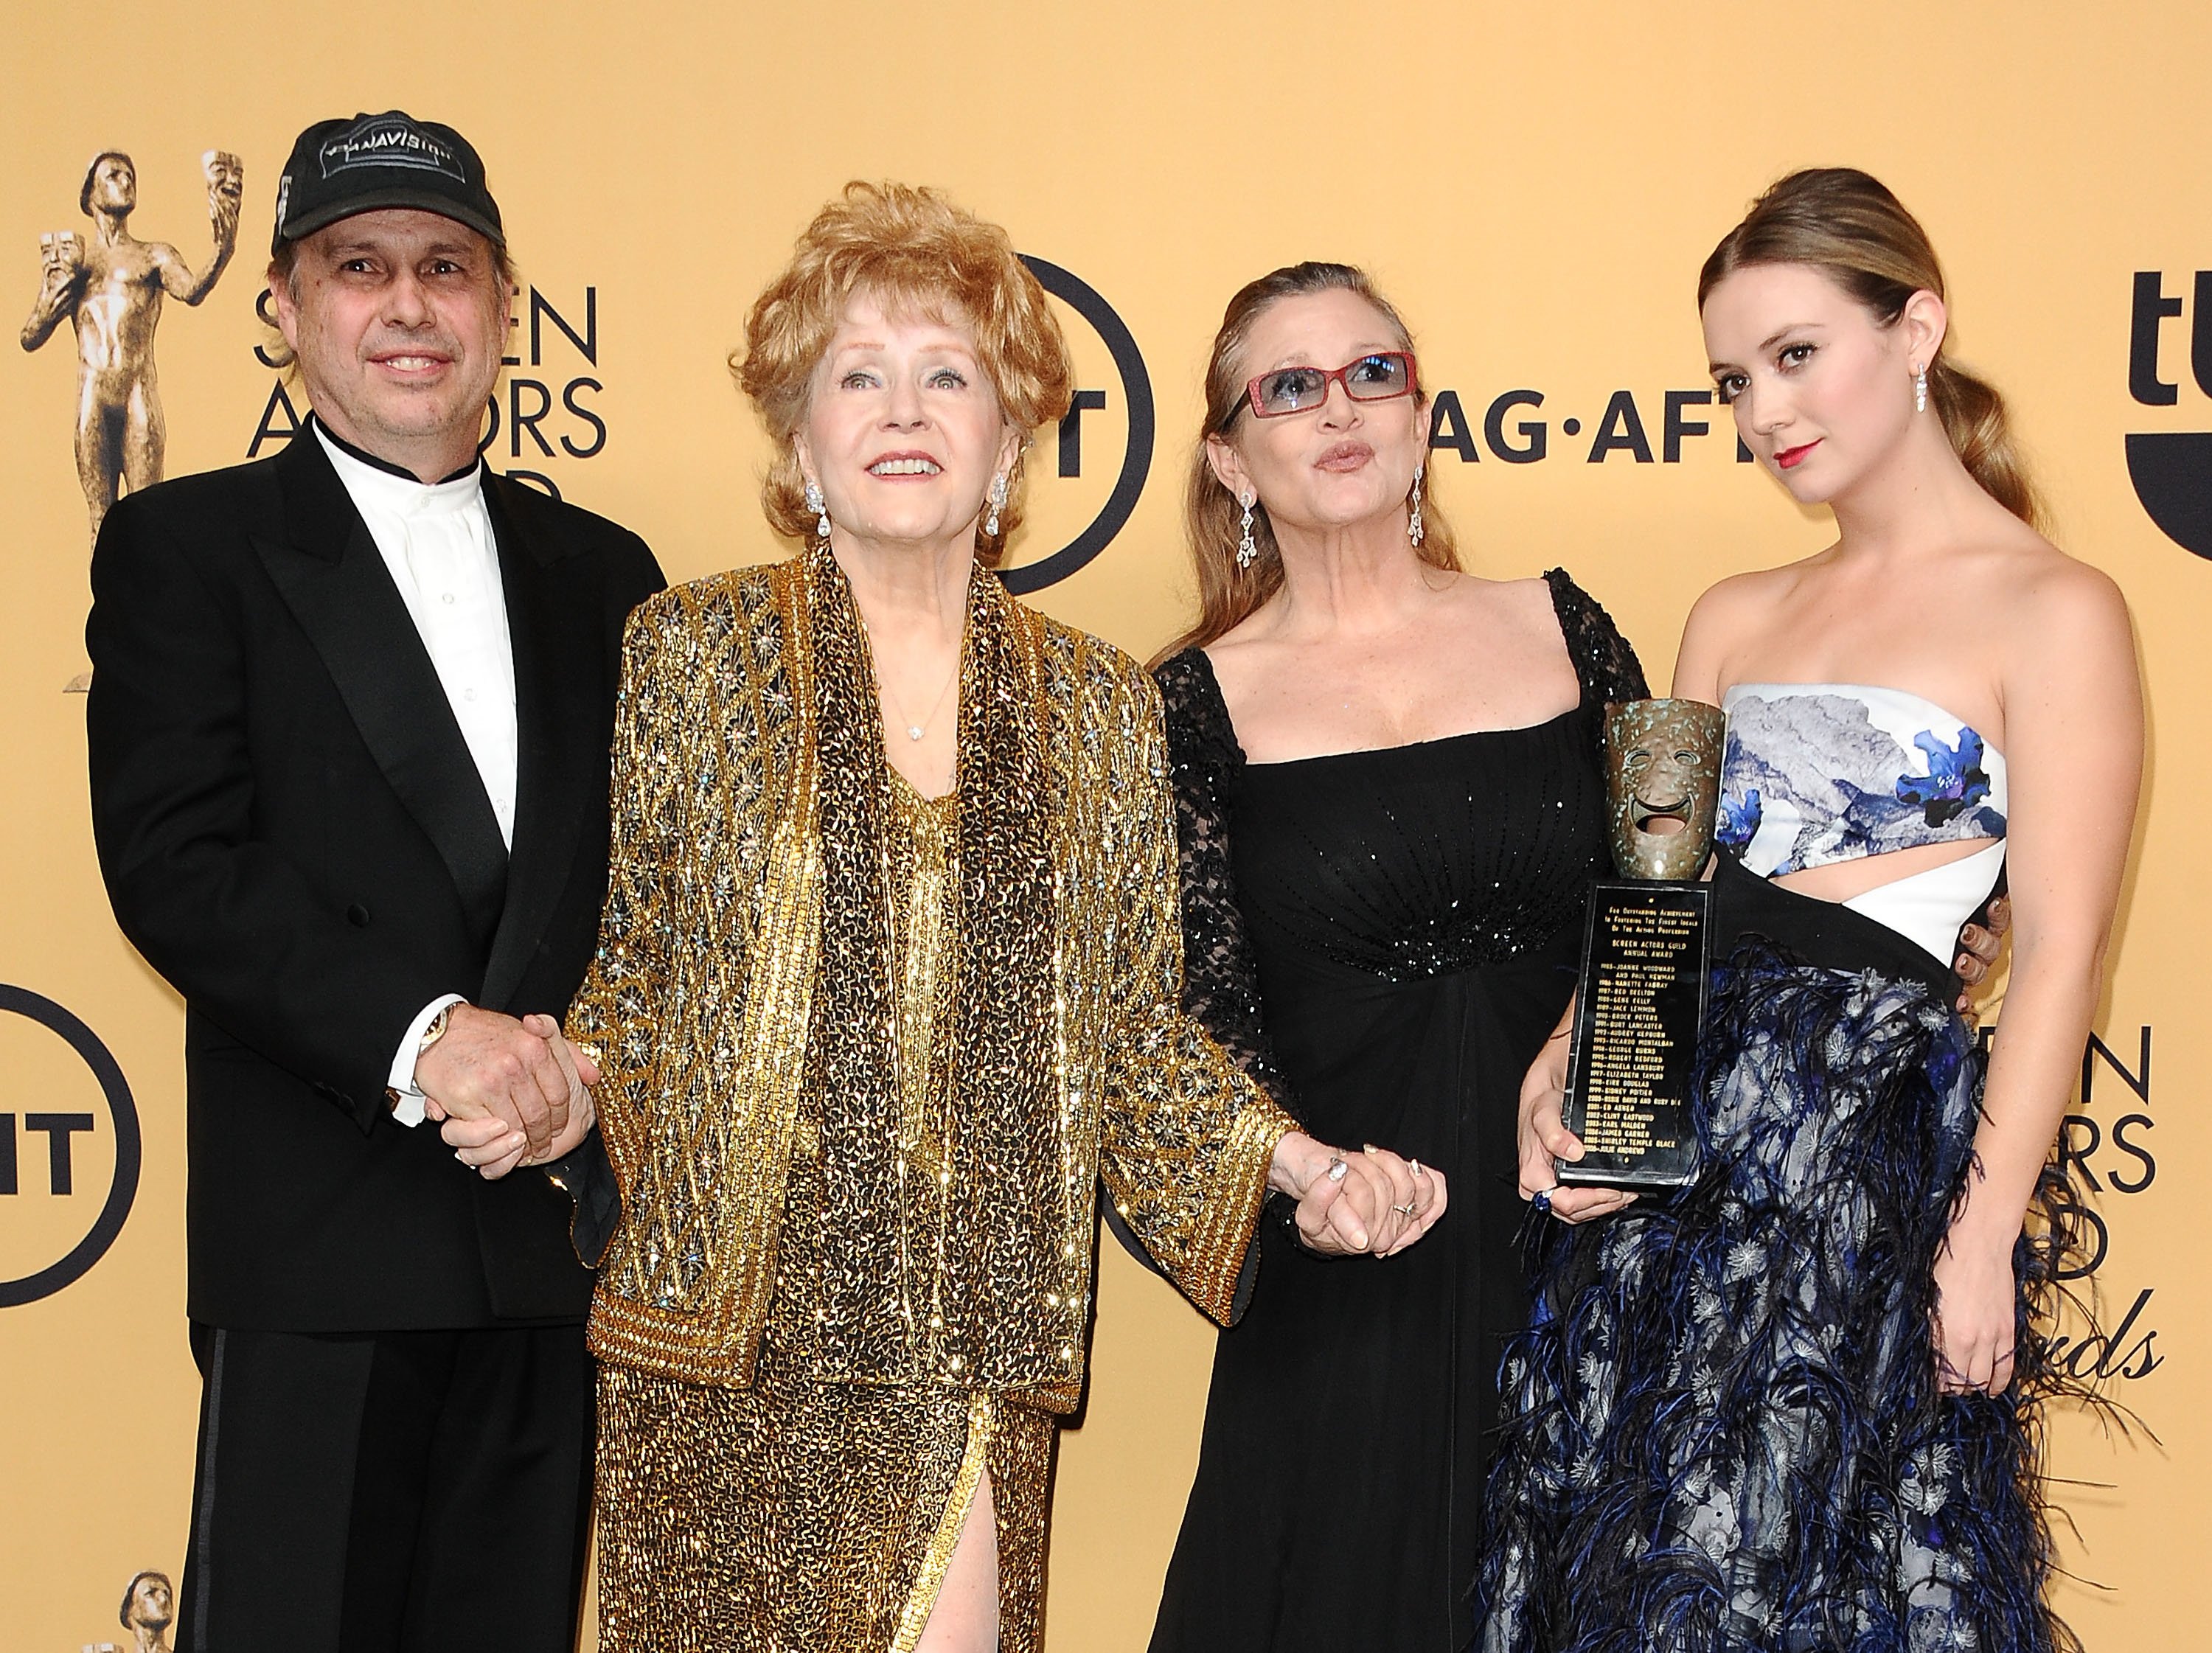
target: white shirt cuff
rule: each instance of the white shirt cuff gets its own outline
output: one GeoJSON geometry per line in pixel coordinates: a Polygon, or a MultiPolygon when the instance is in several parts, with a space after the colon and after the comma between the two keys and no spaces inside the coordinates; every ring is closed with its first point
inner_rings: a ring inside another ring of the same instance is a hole
{"type": "Polygon", "coordinates": [[[391,1117],[398,1123],[412,1128],[426,1118],[423,1094],[416,1083],[416,1067],[424,1032],[441,1011],[465,1001],[465,995],[452,993],[430,1001],[411,1023],[398,1048],[386,1083],[399,1098],[391,1109],[391,1117]]]}

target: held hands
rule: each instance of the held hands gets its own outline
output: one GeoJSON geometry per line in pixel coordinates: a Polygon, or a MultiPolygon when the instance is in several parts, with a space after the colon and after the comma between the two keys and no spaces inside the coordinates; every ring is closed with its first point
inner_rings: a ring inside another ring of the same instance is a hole
{"type": "Polygon", "coordinates": [[[1544,1045],[1525,1078],[1521,1091],[1518,1127],[1519,1188],[1523,1200],[1542,1200],[1542,1207],[1560,1220],[1572,1225],[1620,1211],[1635,1200],[1635,1194],[1609,1188],[1562,1187],[1556,1174],[1555,1160],[1579,1161],[1585,1151],[1579,1139],[1564,1127],[1562,1113],[1567,1070],[1570,1017],[1544,1045]]]}
{"type": "Polygon", "coordinates": [[[591,1057],[566,1042],[554,1018],[542,1015],[526,1016],[520,1025],[526,1032],[546,1041],[563,1074],[568,1088],[566,1125],[544,1153],[532,1153],[527,1136],[497,1114],[473,1119],[448,1118],[441,1134],[462,1164],[477,1170],[488,1181],[502,1177],[520,1165],[541,1164],[559,1159],[573,1151],[596,1123],[596,1112],[589,1090],[601,1077],[591,1057]]]}
{"type": "Polygon", "coordinates": [[[1314,1251],[1334,1255],[1391,1255],[1418,1241],[1444,1212],[1449,1197],[1443,1173],[1370,1146],[1359,1153],[1335,1151],[1298,1131],[1283,1136],[1275,1149],[1269,1186],[1298,1199],[1296,1221],[1304,1243],[1314,1251]]]}
{"type": "Polygon", "coordinates": [[[580,1079],[576,1060],[551,1017],[532,1016],[521,1020],[463,1003],[454,1006],[447,1032],[418,1060],[415,1079],[425,1095],[427,1116],[448,1122],[448,1143],[477,1151],[511,1137],[519,1139],[518,1163],[541,1163],[568,1151],[590,1126],[577,1124],[578,1102],[590,1113],[586,1088],[597,1079],[580,1079]],[[451,1127],[465,1124],[481,1127],[461,1133],[466,1142],[455,1139],[451,1127]]]}

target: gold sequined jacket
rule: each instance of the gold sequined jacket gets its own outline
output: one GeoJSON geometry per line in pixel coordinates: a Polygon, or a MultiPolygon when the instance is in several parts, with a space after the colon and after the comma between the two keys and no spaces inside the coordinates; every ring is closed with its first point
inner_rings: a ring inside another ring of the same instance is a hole
{"type": "Polygon", "coordinates": [[[610,884],[597,956],[568,1026],[600,1066],[600,1127],[623,1193],[623,1218],[601,1267],[588,1334],[602,1359],[693,1382],[745,1386],[765,1327],[802,1327],[803,1353],[822,1382],[961,1383],[1066,1411],[1079,1399],[1099,1178],[1148,1250],[1206,1313],[1227,1320],[1277,1139],[1294,1125],[1182,1012],[1176,844],[1158,690],[1126,654],[1021,606],[987,573],[972,580],[962,674],[951,886],[959,921],[951,962],[951,1097],[940,1131],[902,1128],[896,978],[885,941],[886,768],[867,646],[842,572],[818,548],[788,562],[708,579],[653,598],[630,620],[614,740],[610,884]]]}

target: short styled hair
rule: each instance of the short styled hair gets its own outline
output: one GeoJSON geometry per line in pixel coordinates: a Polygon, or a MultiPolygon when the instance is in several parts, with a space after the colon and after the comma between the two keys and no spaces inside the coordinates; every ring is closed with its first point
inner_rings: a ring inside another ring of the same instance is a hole
{"type": "Polygon", "coordinates": [[[148,1569],[135,1573],[125,1586],[118,1613],[119,1621],[125,1629],[132,1627],[131,1615],[137,1589],[141,1583],[149,1579],[158,1579],[166,1589],[174,1590],[167,1574],[158,1570],[148,1569]]]}
{"type": "MultiPolygon", "coordinates": [[[[823,209],[797,240],[792,259],[755,301],[747,319],[744,345],[729,359],[735,380],[759,411],[778,447],[763,486],[763,509],[776,532],[803,539],[812,532],[817,514],[807,509],[793,441],[808,410],[814,375],[853,295],[865,291],[890,310],[915,313],[967,327],[1008,423],[1027,441],[1040,428],[1065,416],[1073,395],[1073,369],[1066,342],[1044,293],[1002,228],[972,216],[933,188],[854,181],[823,209]]],[[[992,567],[1020,519],[1019,461],[994,541],[977,529],[977,560],[992,567]]]]}
{"type": "Polygon", "coordinates": [[[135,163],[128,154],[118,150],[103,150],[93,157],[87,168],[80,191],[80,211],[86,216],[93,216],[90,197],[102,162],[111,160],[119,161],[131,169],[135,181],[135,163]]]}

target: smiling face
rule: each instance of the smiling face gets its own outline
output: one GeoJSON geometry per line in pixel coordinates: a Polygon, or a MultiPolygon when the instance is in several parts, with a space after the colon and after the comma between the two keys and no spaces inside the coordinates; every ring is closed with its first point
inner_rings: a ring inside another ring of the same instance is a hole
{"type": "MultiPolygon", "coordinates": [[[[1276,526],[1325,531],[1407,511],[1415,471],[1425,456],[1427,431],[1425,405],[1417,395],[1358,403],[1333,381],[1322,403],[1310,410],[1262,419],[1245,403],[1223,435],[1208,437],[1208,450],[1216,474],[1234,495],[1252,489],[1276,526]]],[[[1384,314],[1355,292],[1334,289],[1279,300],[1252,324],[1237,371],[1243,380],[1290,367],[1337,368],[1371,353],[1407,350],[1407,342],[1384,314]]]]}
{"type": "Polygon", "coordinates": [[[1845,492],[1898,452],[1914,430],[1913,368],[1933,362],[1942,337],[1942,304],[1931,292],[1916,293],[1898,320],[1887,325],[1824,272],[1808,264],[1749,264],[1725,277],[1711,291],[1701,312],[1707,349],[1720,398],[1730,407],[1742,441],[1802,503],[1824,503],[1845,492]]]}
{"type": "Polygon", "coordinates": [[[970,545],[994,473],[1010,473],[1019,447],[963,319],[887,310],[872,295],[854,295],[812,377],[807,412],[793,440],[803,474],[822,489],[831,523],[844,533],[872,544],[970,545]]]}
{"type": "Polygon", "coordinates": [[[496,380],[508,331],[509,296],[489,240],[477,231],[435,214],[407,208],[362,213],[325,227],[300,242],[292,278],[271,282],[280,330],[296,358],[316,415],[346,441],[432,480],[465,465],[475,452],[487,400],[496,380]]]}
{"type": "Polygon", "coordinates": [[[1617,870],[1628,878],[1686,879],[1697,878],[1713,847],[1725,718],[1720,708],[1694,700],[1655,699],[1629,702],[1612,709],[1606,722],[1611,845],[1617,870]]]}

